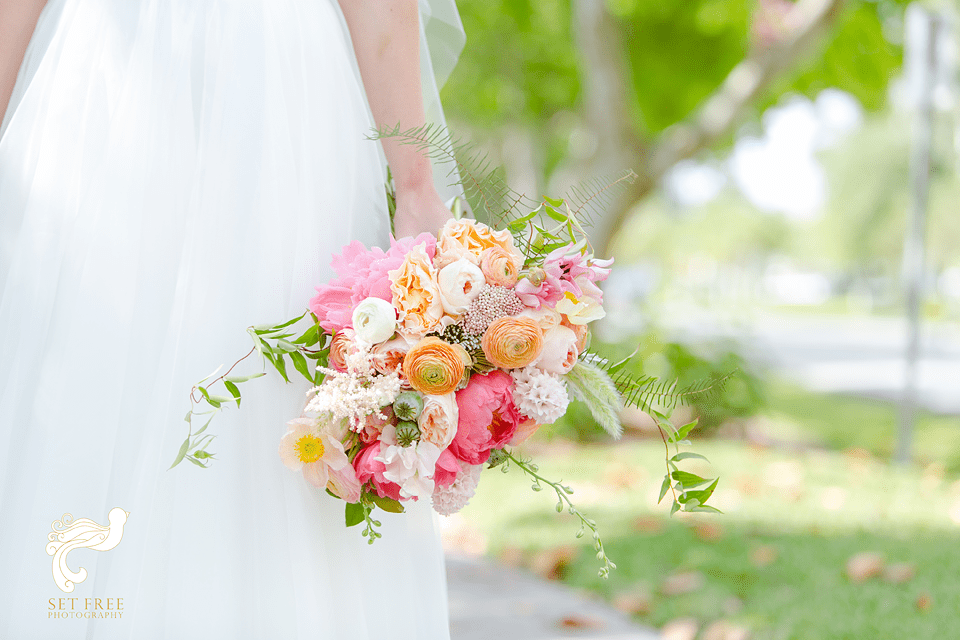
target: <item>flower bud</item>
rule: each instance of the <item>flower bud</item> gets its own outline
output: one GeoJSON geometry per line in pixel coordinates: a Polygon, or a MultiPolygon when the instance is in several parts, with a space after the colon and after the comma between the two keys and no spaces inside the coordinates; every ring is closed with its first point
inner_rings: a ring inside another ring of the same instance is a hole
{"type": "Polygon", "coordinates": [[[420,432],[417,424],[409,421],[401,421],[396,428],[396,433],[397,443],[402,447],[408,447],[410,446],[419,440],[420,432]]]}
{"type": "Polygon", "coordinates": [[[398,419],[402,421],[416,421],[424,407],[424,401],[418,393],[411,391],[406,391],[399,394],[393,404],[393,410],[398,419]]]}

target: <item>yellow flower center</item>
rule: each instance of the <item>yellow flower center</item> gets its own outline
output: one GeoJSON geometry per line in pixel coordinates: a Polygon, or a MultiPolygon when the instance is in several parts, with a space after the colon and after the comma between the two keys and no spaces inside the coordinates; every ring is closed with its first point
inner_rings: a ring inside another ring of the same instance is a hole
{"type": "Polygon", "coordinates": [[[306,464],[315,462],[323,456],[325,450],[321,439],[311,434],[307,434],[300,437],[295,444],[297,455],[300,461],[306,464]]]}
{"type": "Polygon", "coordinates": [[[565,298],[574,304],[579,304],[579,301],[573,293],[568,291],[564,293],[565,298]]]}

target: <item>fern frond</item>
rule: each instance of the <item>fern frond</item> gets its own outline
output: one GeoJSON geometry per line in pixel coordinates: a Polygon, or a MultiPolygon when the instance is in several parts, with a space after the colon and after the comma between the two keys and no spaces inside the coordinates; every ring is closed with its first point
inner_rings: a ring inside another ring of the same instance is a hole
{"type": "Polygon", "coordinates": [[[461,185],[468,203],[477,218],[495,228],[504,228],[517,213],[525,208],[535,208],[537,203],[507,186],[502,172],[476,144],[451,136],[446,127],[429,123],[422,126],[409,129],[382,127],[367,138],[376,140],[396,138],[403,144],[412,145],[437,164],[451,167],[446,177],[451,180],[451,185],[461,185]]]}
{"type": "Polygon", "coordinates": [[[614,438],[619,439],[622,435],[623,429],[620,419],[620,412],[623,406],[620,394],[610,377],[605,371],[593,363],[582,360],[578,360],[574,367],[565,377],[573,391],[575,397],[586,404],[597,423],[614,438]]]}
{"type": "Polygon", "coordinates": [[[628,185],[633,183],[637,176],[632,170],[626,170],[621,173],[589,179],[570,188],[564,198],[570,208],[571,214],[576,219],[584,226],[590,226],[595,218],[602,215],[614,202],[614,198],[625,190],[628,185]]]}

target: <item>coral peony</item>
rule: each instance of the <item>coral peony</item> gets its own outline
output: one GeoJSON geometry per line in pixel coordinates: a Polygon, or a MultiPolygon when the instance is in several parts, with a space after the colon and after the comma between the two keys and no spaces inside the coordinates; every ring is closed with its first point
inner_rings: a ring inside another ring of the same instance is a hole
{"type": "Polygon", "coordinates": [[[354,462],[357,478],[362,485],[370,482],[379,496],[391,498],[399,501],[401,497],[401,486],[386,479],[384,475],[385,465],[377,459],[380,455],[381,443],[377,441],[362,450],[357,456],[354,462]]]}
{"type": "Polygon", "coordinates": [[[498,245],[484,250],[480,257],[480,267],[487,283],[510,288],[517,283],[519,273],[524,261],[519,252],[508,250],[498,245]]]}
{"type": "Polygon", "coordinates": [[[482,338],[482,350],[488,361],[496,366],[508,369],[522,367],[527,365],[539,356],[543,345],[543,333],[537,321],[527,317],[503,317],[492,322],[487,328],[482,338]]]}
{"type": "Polygon", "coordinates": [[[430,331],[438,328],[444,313],[436,280],[436,273],[423,246],[419,245],[409,251],[400,267],[388,273],[391,284],[392,302],[399,314],[400,324],[399,331],[409,337],[413,336],[421,337],[430,331]]]}
{"type": "Polygon", "coordinates": [[[456,393],[459,415],[457,431],[449,447],[450,451],[459,459],[470,464],[482,464],[488,460],[491,448],[500,448],[512,439],[522,418],[513,401],[513,381],[511,376],[498,369],[485,375],[473,375],[466,387],[456,393]]]}
{"type": "Polygon", "coordinates": [[[432,260],[436,250],[436,241],[430,233],[424,233],[415,238],[391,239],[391,248],[385,252],[376,246],[368,250],[359,240],[344,247],[342,254],[335,256],[330,264],[339,276],[328,283],[317,287],[317,294],[309,303],[310,310],[317,316],[319,324],[329,333],[340,331],[351,323],[353,310],[363,299],[370,297],[377,297],[389,302],[393,300],[389,272],[399,268],[408,252],[415,246],[422,245],[425,254],[432,260]]]}
{"type": "Polygon", "coordinates": [[[465,368],[471,364],[470,357],[461,346],[448,343],[436,337],[431,336],[422,339],[407,352],[402,365],[403,374],[413,388],[427,395],[442,396],[455,390],[465,373],[465,368]]]}
{"type": "Polygon", "coordinates": [[[434,482],[437,487],[444,487],[453,484],[461,470],[460,463],[450,451],[445,449],[443,450],[438,458],[434,474],[434,482]]]}

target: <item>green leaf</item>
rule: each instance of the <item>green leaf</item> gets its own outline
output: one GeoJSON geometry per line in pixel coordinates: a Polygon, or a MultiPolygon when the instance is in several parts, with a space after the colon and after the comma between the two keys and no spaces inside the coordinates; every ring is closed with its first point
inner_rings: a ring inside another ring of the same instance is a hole
{"type": "Polygon", "coordinates": [[[312,382],[314,381],[314,376],[310,372],[306,359],[300,352],[295,351],[289,354],[295,368],[303,377],[312,382]]]}
{"type": "Polygon", "coordinates": [[[347,503],[345,507],[345,521],[346,527],[351,527],[359,524],[365,520],[365,508],[362,503],[347,503]]]}
{"type": "Polygon", "coordinates": [[[681,506],[678,502],[674,502],[670,513],[671,516],[680,510],[681,506]]]}
{"type": "Polygon", "coordinates": [[[265,356],[277,370],[286,382],[290,383],[286,370],[285,362],[282,356],[275,356],[271,354],[265,354],[265,356]]]}
{"type": "Polygon", "coordinates": [[[265,376],[267,374],[264,372],[261,372],[250,375],[242,376],[226,376],[224,379],[225,382],[229,382],[237,384],[242,383],[247,381],[265,376]]]}
{"type": "Polygon", "coordinates": [[[698,500],[701,505],[705,504],[714,492],[718,484],[719,478],[713,480],[713,482],[705,489],[687,492],[687,500],[698,500]]]}
{"type": "Polygon", "coordinates": [[[224,384],[226,388],[231,394],[237,402],[237,405],[240,406],[241,394],[237,386],[233,382],[225,380],[224,384]]]}
{"type": "Polygon", "coordinates": [[[380,496],[374,493],[371,497],[374,503],[384,511],[392,513],[404,513],[405,509],[401,503],[390,498],[380,496]]]}
{"type": "Polygon", "coordinates": [[[545,206],[545,211],[549,217],[558,222],[563,223],[567,222],[567,217],[563,214],[558,211],[554,208],[548,205],[549,206],[545,206]]]}
{"type": "Polygon", "coordinates": [[[298,349],[296,346],[287,341],[283,339],[279,339],[276,343],[276,348],[282,352],[289,353],[297,351],[298,349]]]}
{"type": "Polygon", "coordinates": [[[173,468],[179,464],[183,459],[188,449],[190,441],[189,435],[184,441],[181,446],[179,450],[178,454],[175,460],[168,470],[173,468]]]}
{"type": "Polygon", "coordinates": [[[691,452],[682,452],[673,456],[670,460],[676,462],[678,462],[687,459],[701,459],[708,462],[710,461],[703,455],[691,452]]]}
{"type": "Polygon", "coordinates": [[[193,434],[195,436],[202,434],[207,428],[216,414],[218,412],[213,411],[209,418],[204,423],[200,429],[193,434]]]}
{"type": "Polygon", "coordinates": [[[686,436],[697,424],[699,420],[693,420],[693,421],[684,425],[677,429],[676,433],[671,436],[670,441],[673,442],[678,443],[683,440],[686,436]]]}
{"type": "Polygon", "coordinates": [[[186,459],[190,461],[192,463],[202,468],[207,468],[206,464],[197,459],[192,456],[188,456],[186,459]]]}
{"type": "Polygon", "coordinates": [[[315,345],[320,340],[320,329],[319,325],[314,324],[305,332],[299,337],[292,341],[295,344],[301,344],[307,347],[315,345]]]}
{"type": "Polygon", "coordinates": [[[661,487],[660,494],[658,500],[658,505],[660,503],[668,491],[670,487],[670,476],[665,476],[661,487]]]}
{"type": "Polygon", "coordinates": [[[690,509],[691,512],[706,512],[722,514],[723,512],[716,508],[709,505],[702,504],[698,506],[690,509]]]}
{"type": "Polygon", "coordinates": [[[683,471],[674,471],[671,475],[673,479],[678,481],[682,485],[684,489],[687,489],[706,483],[711,481],[694,474],[683,471]]]}
{"type": "Polygon", "coordinates": [[[216,402],[218,407],[222,403],[235,401],[233,400],[235,399],[229,396],[215,395],[210,395],[208,400],[212,403],[216,402]]]}
{"type": "Polygon", "coordinates": [[[545,202],[555,207],[561,207],[565,204],[563,199],[557,199],[551,198],[545,195],[544,194],[543,198],[545,202]]]}

